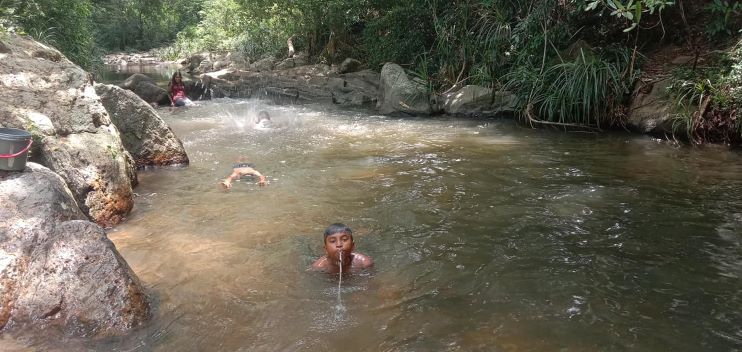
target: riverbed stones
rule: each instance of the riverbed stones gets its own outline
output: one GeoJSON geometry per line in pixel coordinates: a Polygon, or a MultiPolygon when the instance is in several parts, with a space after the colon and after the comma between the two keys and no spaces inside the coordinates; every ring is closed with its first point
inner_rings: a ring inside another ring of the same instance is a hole
{"type": "Polygon", "coordinates": [[[25,129],[33,134],[35,143],[30,160],[39,162],[48,167],[64,179],[83,211],[99,224],[109,226],[119,222],[132,207],[132,183],[137,182],[132,159],[121,143],[118,132],[95,91],[89,74],[68,60],[56,50],[25,37],[9,34],[2,40],[11,51],[0,62],[0,126],[25,129]]]}
{"type": "Polygon", "coordinates": [[[275,70],[283,70],[303,66],[308,64],[309,60],[308,55],[305,53],[301,52],[297,54],[285,59],[279,63],[275,65],[275,70]]]}
{"type": "Polygon", "coordinates": [[[120,133],[123,144],[126,149],[133,157],[137,168],[153,165],[157,166],[181,164],[188,164],[189,160],[182,143],[160,117],[152,107],[132,92],[120,88],[116,86],[96,83],[95,88],[103,104],[120,133]]]}
{"type": "Polygon", "coordinates": [[[255,71],[259,72],[264,71],[269,71],[273,70],[276,61],[275,58],[269,57],[258,60],[254,63],[250,64],[249,68],[251,71],[255,71]]]}
{"type": "Polygon", "coordinates": [[[473,85],[467,85],[458,90],[442,95],[442,103],[445,113],[452,115],[463,116],[491,117],[506,113],[513,113],[515,110],[515,104],[516,98],[512,93],[504,91],[495,91],[490,88],[473,85]]]}
{"type": "Polygon", "coordinates": [[[24,172],[0,171],[0,216],[3,220],[0,224],[0,326],[5,330],[56,326],[72,336],[105,336],[122,334],[148,319],[150,315],[149,304],[142,285],[99,226],[86,220],[85,214],[79,209],[73,194],[61,177],[47,168],[29,161],[24,172]]]}

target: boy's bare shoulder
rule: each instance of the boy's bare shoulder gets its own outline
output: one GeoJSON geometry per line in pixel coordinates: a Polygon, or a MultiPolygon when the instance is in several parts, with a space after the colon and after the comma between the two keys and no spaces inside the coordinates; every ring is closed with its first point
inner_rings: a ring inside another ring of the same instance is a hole
{"type": "Polygon", "coordinates": [[[318,259],[312,263],[312,269],[317,270],[322,270],[327,268],[329,264],[329,260],[327,256],[323,256],[318,259]]]}
{"type": "Polygon", "coordinates": [[[353,260],[354,264],[362,268],[367,268],[373,266],[373,259],[365,254],[359,253],[355,252],[357,253],[352,254],[354,255],[353,260]]]}

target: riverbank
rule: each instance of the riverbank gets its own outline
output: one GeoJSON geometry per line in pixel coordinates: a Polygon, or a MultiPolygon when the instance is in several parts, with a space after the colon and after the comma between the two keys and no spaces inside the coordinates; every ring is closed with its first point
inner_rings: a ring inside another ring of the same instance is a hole
{"type": "Polygon", "coordinates": [[[537,120],[522,109],[517,93],[473,85],[466,85],[441,94],[430,90],[431,83],[419,79],[398,65],[387,63],[379,73],[365,68],[359,60],[347,59],[337,66],[308,63],[314,60],[302,54],[281,60],[267,58],[254,62],[234,53],[202,53],[178,61],[181,69],[196,78],[191,83],[190,99],[204,99],[224,97],[247,99],[258,97],[270,99],[278,104],[292,104],[312,102],[364,109],[391,116],[406,116],[493,117],[510,116],[530,126],[593,132],[604,130],[621,129],[689,144],[712,143],[739,146],[742,141],[742,124],[737,118],[742,97],[736,97],[742,86],[734,72],[742,61],[742,40],[729,44],[724,51],[697,55],[699,48],[668,46],[660,47],[651,52],[635,86],[631,88],[631,97],[623,108],[621,123],[603,127],[537,120]],[[732,71],[723,76],[715,76],[714,80],[725,84],[714,87],[698,83],[704,75],[727,63],[732,71]]]}

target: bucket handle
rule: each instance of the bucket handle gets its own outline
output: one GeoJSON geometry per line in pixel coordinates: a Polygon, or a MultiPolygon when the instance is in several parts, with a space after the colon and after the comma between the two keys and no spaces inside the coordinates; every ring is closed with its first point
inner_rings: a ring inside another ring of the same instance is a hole
{"type": "Polygon", "coordinates": [[[31,146],[33,141],[32,139],[29,139],[28,144],[24,149],[16,153],[12,154],[0,154],[0,159],[14,158],[26,152],[30,149],[31,146]]]}

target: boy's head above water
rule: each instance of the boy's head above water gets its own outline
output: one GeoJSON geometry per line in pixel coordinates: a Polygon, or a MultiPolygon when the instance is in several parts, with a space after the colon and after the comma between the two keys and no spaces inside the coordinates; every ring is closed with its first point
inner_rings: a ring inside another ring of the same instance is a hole
{"type": "Polygon", "coordinates": [[[341,259],[340,253],[343,253],[343,257],[349,257],[352,252],[355,248],[355,245],[353,240],[351,228],[344,224],[340,223],[334,223],[327,227],[324,233],[324,244],[326,253],[328,257],[337,261],[341,259]]]}
{"type": "Polygon", "coordinates": [[[339,271],[341,262],[344,270],[351,269],[363,269],[372,266],[373,262],[371,258],[363,254],[356,252],[351,228],[344,224],[340,223],[334,223],[327,227],[324,233],[324,243],[325,255],[314,262],[312,266],[315,270],[319,270],[334,273],[339,271]]]}
{"type": "Polygon", "coordinates": [[[270,121],[270,116],[267,111],[263,111],[265,110],[261,111],[258,114],[257,122],[260,123],[260,122],[265,120],[270,121]]]}

